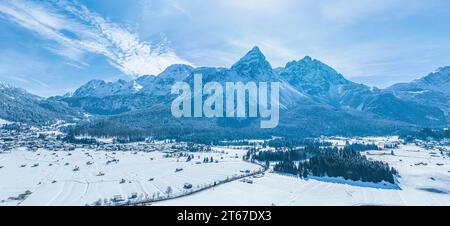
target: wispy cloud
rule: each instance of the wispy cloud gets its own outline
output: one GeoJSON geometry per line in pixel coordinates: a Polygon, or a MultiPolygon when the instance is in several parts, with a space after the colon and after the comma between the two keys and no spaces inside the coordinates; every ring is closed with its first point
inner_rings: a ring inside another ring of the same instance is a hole
{"type": "Polygon", "coordinates": [[[39,1],[13,1],[0,1],[0,15],[22,27],[34,32],[43,38],[52,41],[46,48],[54,53],[67,58],[79,65],[84,65],[83,58],[88,53],[100,54],[106,57],[111,64],[129,76],[136,76],[146,74],[157,74],[171,64],[180,63],[190,64],[185,60],[181,59],[174,51],[167,46],[167,42],[163,41],[155,44],[140,40],[138,35],[126,27],[110,21],[95,13],[90,11],[87,7],[75,1],[53,1],[49,2],[39,1]]]}

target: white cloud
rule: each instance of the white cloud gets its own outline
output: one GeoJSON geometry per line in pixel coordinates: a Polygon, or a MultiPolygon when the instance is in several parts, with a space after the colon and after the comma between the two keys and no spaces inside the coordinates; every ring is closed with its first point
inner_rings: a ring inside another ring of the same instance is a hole
{"type": "Polygon", "coordinates": [[[190,64],[176,55],[174,51],[167,47],[166,42],[154,44],[147,42],[141,41],[136,33],[132,32],[125,27],[107,20],[97,14],[92,12],[84,6],[75,1],[64,1],[51,2],[11,1],[0,2],[0,15],[17,24],[38,34],[42,37],[53,42],[47,47],[50,51],[83,65],[83,56],[87,53],[101,54],[107,58],[111,64],[119,69],[124,73],[131,76],[137,76],[145,74],[157,74],[172,64],[179,63],[190,64]]]}

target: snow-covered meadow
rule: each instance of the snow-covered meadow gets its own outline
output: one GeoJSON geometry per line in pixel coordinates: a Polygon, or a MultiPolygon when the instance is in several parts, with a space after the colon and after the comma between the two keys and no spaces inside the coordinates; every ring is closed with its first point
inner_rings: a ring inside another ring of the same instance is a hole
{"type": "Polygon", "coordinates": [[[191,153],[195,158],[186,163],[186,157],[167,157],[161,152],[109,152],[78,149],[70,152],[59,151],[53,152],[41,149],[35,152],[19,149],[4,153],[0,153],[0,205],[90,205],[99,200],[110,199],[118,195],[126,200],[133,195],[137,195],[136,199],[142,199],[157,196],[164,196],[170,185],[173,195],[183,192],[185,183],[190,183],[194,187],[203,186],[237,175],[243,174],[242,171],[261,169],[258,165],[242,162],[242,150],[217,149],[213,152],[191,153]],[[205,157],[214,159],[214,163],[202,163],[205,157]],[[23,200],[13,200],[21,195],[26,198],[23,200]],[[25,192],[30,190],[31,194],[25,192]]]}
{"type": "MultiPolygon", "coordinates": [[[[50,151],[43,149],[36,151],[27,151],[23,148],[0,154],[0,205],[92,205],[99,200],[103,204],[111,204],[111,199],[119,195],[125,200],[131,197],[133,201],[165,196],[169,186],[172,196],[186,192],[185,183],[192,184],[193,188],[204,187],[231,177],[258,170],[260,166],[242,161],[245,150],[214,147],[212,152],[189,153],[195,156],[189,163],[186,157],[167,156],[167,154],[159,151],[147,152],[119,151],[101,151],[82,149],[71,151],[50,151]],[[203,163],[203,158],[214,158],[214,163],[203,163]]],[[[450,205],[450,161],[448,150],[428,149],[412,144],[402,145],[397,149],[386,149],[379,151],[368,151],[363,153],[370,159],[387,162],[399,171],[396,185],[389,185],[347,181],[335,178],[311,178],[304,180],[295,177],[266,172],[263,176],[259,175],[223,184],[184,197],[153,203],[153,205],[268,205],[450,205]]],[[[392,138],[363,138],[367,143],[382,142],[393,142],[392,138]]],[[[335,145],[342,145],[340,141],[335,145]]]]}
{"type": "Polygon", "coordinates": [[[271,173],[266,173],[265,177],[253,178],[253,184],[244,183],[240,181],[233,182],[190,196],[158,203],[156,205],[227,205],[231,206],[238,205],[366,205],[450,205],[450,160],[447,153],[442,154],[436,150],[429,150],[413,145],[406,145],[394,150],[393,156],[390,150],[382,151],[371,151],[364,153],[371,159],[384,161],[388,163],[399,171],[398,188],[386,187],[380,184],[358,183],[327,178],[302,180],[298,178],[271,173]]]}

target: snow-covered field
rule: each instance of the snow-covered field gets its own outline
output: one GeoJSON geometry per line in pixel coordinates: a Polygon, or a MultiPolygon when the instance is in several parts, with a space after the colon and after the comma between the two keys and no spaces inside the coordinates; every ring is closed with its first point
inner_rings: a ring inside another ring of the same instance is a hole
{"type": "Polygon", "coordinates": [[[7,124],[11,123],[10,122],[6,120],[0,118],[0,126],[7,124]]]}
{"type": "MultiPolygon", "coordinates": [[[[141,198],[163,196],[169,186],[173,189],[173,194],[182,194],[184,183],[191,183],[194,187],[207,185],[234,175],[241,175],[243,170],[257,171],[259,166],[241,161],[244,151],[231,149],[214,148],[215,152],[195,153],[192,161],[186,163],[186,157],[165,157],[163,152],[109,152],[78,149],[71,152],[53,152],[41,149],[35,152],[20,149],[0,154],[0,205],[79,205],[92,204],[100,199],[110,199],[119,194],[125,199],[135,192],[141,198]],[[219,163],[201,163],[205,157],[213,157],[219,163]],[[10,197],[17,197],[24,193],[24,200],[11,200],[10,197]],[[175,172],[177,168],[183,168],[180,172],[175,172]],[[32,194],[25,194],[28,189],[32,194]],[[77,166],[79,171],[73,171],[77,166]],[[115,159],[119,162],[110,162],[115,159]]],[[[447,153],[441,153],[437,150],[429,150],[413,145],[403,145],[392,154],[390,150],[364,152],[367,157],[374,160],[380,160],[388,163],[399,171],[400,175],[397,186],[389,186],[327,178],[312,178],[304,180],[290,176],[268,173],[261,177],[248,178],[254,183],[246,181],[234,181],[184,197],[155,203],[154,205],[311,205],[450,205],[450,160],[447,153]]]]}
{"type": "Polygon", "coordinates": [[[110,199],[119,194],[126,200],[132,193],[136,193],[141,198],[156,196],[163,196],[169,186],[173,189],[172,194],[183,192],[185,183],[190,183],[194,187],[207,185],[234,175],[242,174],[241,170],[259,170],[259,166],[241,161],[244,151],[224,149],[224,153],[215,152],[201,153],[194,153],[194,159],[186,163],[186,157],[176,158],[166,158],[162,152],[119,152],[89,151],[80,149],[70,152],[53,152],[41,149],[35,152],[19,149],[6,153],[0,153],[0,205],[79,205],[92,204],[100,199],[110,199]],[[25,194],[28,189],[31,193],[24,201],[11,200],[10,197],[17,197],[21,194],[25,194]],[[202,162],[204,157],[212,157],[219,163],[196,163],[202,162]],[[175,172],[177,168],[183,168],[180,172],[175,172]],[[119,161],[106,163],[114,159],[119,161]],[[76,167],[80,169],[74,171],[76,167]]]}
{"type": "Polygon", "coordinates": [[[337,180],[317,179],[302,180],[297,178],[271,173],[267,173],[264,177],[252,179],[254,184],[245,183],[238,181],[232,182],[188,197],[156,203],[156,205],[227,205],[231,206],[238,205],[450,205],[450,160],[447,154],[441,155],[439,151],[427,150],[414,145],[408,145],[394,151],[394,157],[390,151],[370,151],[366,153],[369,159],[385,161],[398,170],[401,175],[397,189],[383,189],[373,186],[355,185],[355,183],[347,183],[337,180]]]}

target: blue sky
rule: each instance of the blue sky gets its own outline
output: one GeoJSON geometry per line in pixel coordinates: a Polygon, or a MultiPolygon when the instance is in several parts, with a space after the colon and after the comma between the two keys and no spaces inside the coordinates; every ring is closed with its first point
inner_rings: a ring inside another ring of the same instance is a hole
{"type": "Polygon", "coordinates": [[[254,46],[259,46],[274,67],[283,66],[289,61],[300,59],[308,55],[332,66],[351,80],[373,86],[384,87],[399,82],[406,82],[423,76],[442,66],[450,66],[450,0],[274,0],[112,0],[104,1],[96,0],[28,1],[0,0],[0,80],[24,88],[33,93],[43,96],[60,95],[73,90],[91,79],[115,80],[119,78],[131,79],[144,74],[156,74],[172,63],[184,63],[196,66],[230,66],[254,46]]]}

